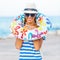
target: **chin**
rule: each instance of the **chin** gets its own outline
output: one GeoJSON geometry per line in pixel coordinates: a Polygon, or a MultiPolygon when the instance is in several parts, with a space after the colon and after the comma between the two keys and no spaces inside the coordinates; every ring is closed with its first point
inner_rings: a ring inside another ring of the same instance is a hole
{"type": "Polygon", "coordinates": [[[32,23],[30,20],[28,23],[32,23]]]}
{"type": "Polygon", "coordinates": [[[29,21],[27,22],[31,22],[33,21],[29,21]]]}

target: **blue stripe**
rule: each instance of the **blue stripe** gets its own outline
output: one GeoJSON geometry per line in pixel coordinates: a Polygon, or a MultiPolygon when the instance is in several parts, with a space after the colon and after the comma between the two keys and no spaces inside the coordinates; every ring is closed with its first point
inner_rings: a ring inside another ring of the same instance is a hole
{"type": "MultiPolygon", "coordinates": [[[[31,51],[38,52],[37,50],[29,49],[19,49],[23,51],[23,50],[27,51],[31,51]]],[[[39,52],[40,52],[40,51],[39,50],[39,52]]]]}
{"type": "Polygon", "coordinates": [[[33,56],[29,57],[29,56],[26,57],[22,56],[24,57],[20,58],[21,60],[23,58],[25,60],[26,59],[30,60],[28,59],[32,60],[36,59],[34,60],[40,60],[38,59],[42,60],[42,58],[40,57],[36,57],[38,56],[34,57],[33,56]],[[28,57],[28,58],[27,59],[27,57],[28,57]]]}
{"type": "Polygon", "coordinates": [[[31,45],[35,45],[33,43],[29,43],[31,45]]]}
{"type": "Polygon", "coordinates": [[[27,44],[34,45],[33,43],[23,42],[23,44],[27,44]]]}
{"type": "Polygon", "coordinates": [[[27,59],[21,58],[18,60],[42,60],[42,58],[38,58],[34,59],[30,58],[32,59],[25,58],[27,59]]]}
{"type": "Polygon", "coordinates": [[[34,42],[31,40],[29,40],[29,42],[34,42]]]}
{"type": "Polygon", "coordinates": [[[39,54],[41,53],[37,53],[29,52],[20,52],[20,54],[39,54]]]}
{"type": "Polygon", "coordinates": [[[20,57],[34,57],[37,58],[42,56],[32,56],[24,55],[20,55],[20,57]]]}
{"type": "Polygon", "coordinates": [[[29,48],[35,48],[32,46],[22,46],[25,47],[28,49],[29,48]]]}
{"type": "Polygon", "coordinates": [[[23,44],[30,44],[27,42],[23,42],[23,44]]]}
{"type": "Polygon", "coordinates": [[[34,51],[31,49],[19,49],[23,51],[23,50],[28,51],[34,51]]]}
{"type": "MultiPolygon", "coordinates": [[[[31,59],[18,59],[21,60],[33,60],[31,59]]],[[[35,60],[42,60],[42,58],[40,59],[32,59],[35,60]]]]}

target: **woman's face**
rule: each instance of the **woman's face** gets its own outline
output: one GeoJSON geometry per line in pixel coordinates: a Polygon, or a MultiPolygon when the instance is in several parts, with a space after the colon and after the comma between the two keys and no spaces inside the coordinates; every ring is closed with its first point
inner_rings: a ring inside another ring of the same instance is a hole
{"type": "Polygon", "coordinates": [[[26,23],[32,23],[33,22],[34,24],[35,20],[34,22],[36,14],[33,14],[25,13],[26,23]]]}

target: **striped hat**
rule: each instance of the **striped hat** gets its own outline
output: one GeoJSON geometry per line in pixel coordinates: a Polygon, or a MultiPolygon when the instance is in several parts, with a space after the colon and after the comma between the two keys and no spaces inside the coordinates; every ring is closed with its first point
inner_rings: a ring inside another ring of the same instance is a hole
{"type": "Polygon", "coordinates": [[[28,4],[27,4],[23,12],[26,13],[38,13],[37,8],[36,10],[36,5],[34,3],[30,3],[28,4]]]}

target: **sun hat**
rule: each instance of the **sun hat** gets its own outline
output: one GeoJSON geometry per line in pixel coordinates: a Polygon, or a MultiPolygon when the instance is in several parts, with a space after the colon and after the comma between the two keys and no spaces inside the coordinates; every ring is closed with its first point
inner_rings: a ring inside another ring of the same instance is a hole
{"type": "Polygon", "coordinates": [[[24,7],[23,13],[36,13],[37,15],[38,11],[36,7],[35,3],[28,3],[25,8],[24,7]]]}

